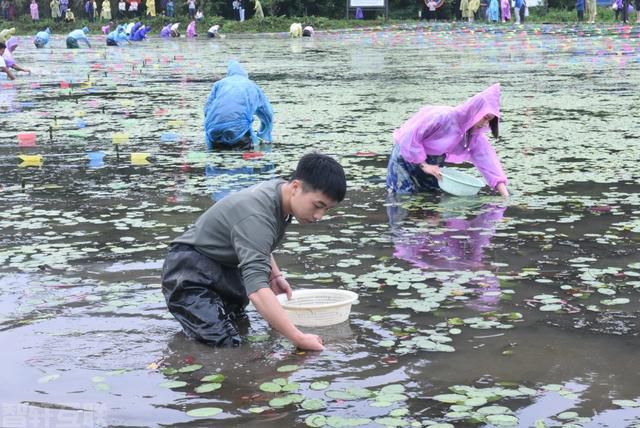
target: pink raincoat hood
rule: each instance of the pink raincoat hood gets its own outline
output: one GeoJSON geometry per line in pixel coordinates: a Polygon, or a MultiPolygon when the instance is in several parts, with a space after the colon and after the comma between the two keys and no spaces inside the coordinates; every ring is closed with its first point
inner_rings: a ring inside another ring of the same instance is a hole
{"type": "Polygon", "coordinates": [[[400,148],[400,153],[404,160],[410,163],[417,164],[424,162],[428,155],[446,155],[446,162],[455,163],[471,162],[476,166],[489,186],[493,188],[500,182],[507,184],[508,180],[502,169],[501,163],[485,134],[489,131],[489,126],[467,132],[488,113],[500,117],[500,83],[493,85],[456,107],[427,105],[423,107],[399,128],[395,130],[393,135],[395,142],[400,148]]]}
{"type": "Polygon", "coordinates": [[[18,37],[12,36],[6,43],[6,49],[10,51],[11,52],[13,52],[18,45],[19,43],[18,37]]]}
{"type": "Polygon", "coordinates": [[[454,111],[461,129],[467,131],[470,129],[486,115],[491,114],[499,118],[500,116],[500,84],[496,83],[483,91],[472,97],[462,104],[454,108],[454,111]]]}

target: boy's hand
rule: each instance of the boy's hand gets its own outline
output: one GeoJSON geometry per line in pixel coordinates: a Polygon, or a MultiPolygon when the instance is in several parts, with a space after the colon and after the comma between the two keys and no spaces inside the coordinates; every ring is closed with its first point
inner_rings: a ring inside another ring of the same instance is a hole
{"type": "Polygon", "coordinates": [[[265,287],[259,289],[248,296],[251,302],[253,303],[257,310],[270,325],[276,330],[288,338],[298,348],[306,350],[319,351],[323,350],[322,340],[319,336],[311,334],[306,334],[302,332],[292,324],[283,308],[278,302],[273,292],[265,287]]]}
{"type": "Polygon", "coordinates": [[[294,343],[297,347],[303,350],[316,351],[320,351],[324,350],[323,341],[321,337],[313,334],[302,334],[294,343]]]}
{"type": "Polygon", "coordinates": [[[269,284],[271,289],[275,295],[286,293],[287,295],[287,299],[290,300],[292,296],[292,290],[287,280],[280,274],[271,280],[269,284]]]}

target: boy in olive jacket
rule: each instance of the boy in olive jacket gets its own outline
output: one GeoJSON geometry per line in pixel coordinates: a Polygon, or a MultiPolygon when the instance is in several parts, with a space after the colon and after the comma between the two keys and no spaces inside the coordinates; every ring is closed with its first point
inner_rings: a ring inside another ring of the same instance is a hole
{"type": "Polygon", "coordinates": [[[276,179],[266,181],[228,196],[214,205],[198,218],[194,226],[172,242],[163,267],[162,288],[169,310],[180,323],[188,336],[213,346],[239,346],[242,341],[236,323],[246,317],[244,310],[249,300],[268,323],[301,349],[318,351],[324,349],[322,339],[316,335],[303,333],[292,324],[276,298],[276,294],[286,293],[289,298],[292,292],[290,286],[280,271],[272,253],[284,236],[285,230],[294,216],[302,224],[319,221],[327,211],[343,200],[346,192],[346,181],[343,168],[337,161],[326,155],[311,153],[301,158],[290,180],[276,179]]]}

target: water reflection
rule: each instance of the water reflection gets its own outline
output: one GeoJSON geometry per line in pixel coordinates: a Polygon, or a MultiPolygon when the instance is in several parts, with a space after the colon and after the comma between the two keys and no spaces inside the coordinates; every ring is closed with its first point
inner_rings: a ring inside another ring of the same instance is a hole
{"type": "Polygon", "coordinates": [[[425,208],[419,207],[411,209],[411,202],[399,200],[397,196],[390,196],[387,205],[387,213],[392,232],[392,237],[394,244],[394,257],[404,260],[421,269],[435,271],[479,271],[474,282],[484,291],[469,307],[484,311],[494,308],[499,300],[500,292],[500,284],[498,278],[489,270],[489,266],[485,261],[485,250],[491,247],[491,240],[495,233],[496,226],[503,218],[506,206],[495,204],[483,204],[476,199],[442,198],[440,204],[425,208]]]}
{"type": "MultiPolygon", "coordinates": [[[[211,194],[211,199],[215,201],[219,201],[233,192],[240,190],[266,180],[272,176],[276,166],[272,161],[268,161],[253,165],[244,164],[237,167],[215,165],[209,162],[205,167],[205,175],[207,178],[208,190],[211,194]]],[[[250,160],[254,155],[256,159],[261,159],[265,154],[261,152],[245,152],[243,157],[250,160]]],[[[265,151],[270,151],[270,146],[265,151]]]]}
{"type": "Polygon", "coordinates": [[[12,113],[16,113],[22,111],[21,105],[16,99],[17,91],[13,85],[3,86],[0,90],[0,114],[12,113]]]}

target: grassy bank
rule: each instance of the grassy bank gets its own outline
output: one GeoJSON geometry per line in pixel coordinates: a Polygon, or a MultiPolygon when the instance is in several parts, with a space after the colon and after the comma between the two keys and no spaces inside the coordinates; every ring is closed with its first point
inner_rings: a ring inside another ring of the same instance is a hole
{"type": "MultiPolygon", "coordinates": [[[[412,26],[417,25],[421,21],[406,19],[390,19],[386,21],[380,17],[376,19],[364,20],[331,19],[323,17],[310,16],[306,17],[284,17],[268,16],[261,20],[251,19],[241,22],[213,16],[206,18],[198,23],[198,32],[203,33],[212,25],[217,24],[221,25],[221,33],[269,33],[288,32],[290,25],[295,22],[311,25],[317,30],[335,30],[407,25],[412,26]]],[[[80,28],[86,25],[91,29],[91,33],[96,34],[100,32],[100,27],[106,23],[101,21],[91,23],[82,19],[78,19],[75,24],[56,23],[49,19],[43,19],[36,23],[25,17],[12,22],[0,21],[0,29],[15,26],[18,34],[29,35],[48,27],[56,34],[66,33],[76,28],[80,28]]],[[[558,10],[549,10],[546,14],[542,8],[531,8],[530,15],[527,19],[528,24],[558,23],[573,24],[577,22],[576,11],[558,10]]],[[[183,32],[189,21],[188,16],[180,16],[172,19],[162,16],[155,17],[145,17],[142,21],[153,28],[152,34],[157,34],[162,26],[170,22],[181,22],[183,32]]],[[[612,9],[603,7],[598,9],[597,24],[615,24],[615,18],[612,9]]],[[[630,18],[631,25],[640,25],[635,23],[635,13],[630,18]]],[[[513,23],[495,24],[499,26],[512,27],[513,23]]],[[[485,23],[480,21],[473,25],[481,25],[485,23]]],[[[126,19],[122,22],[129,22],[133,19],[126,19]]],[[[430,25],[423,20],[422,25],[430,25]]]]}

